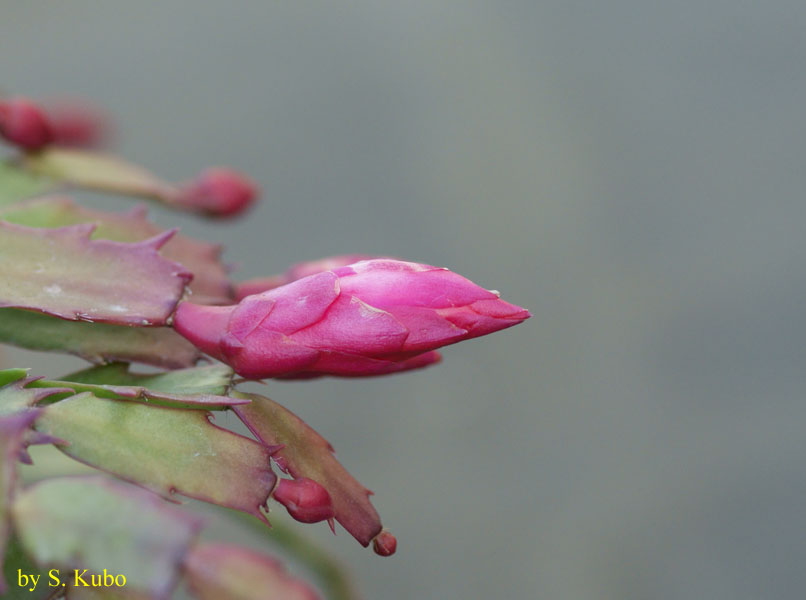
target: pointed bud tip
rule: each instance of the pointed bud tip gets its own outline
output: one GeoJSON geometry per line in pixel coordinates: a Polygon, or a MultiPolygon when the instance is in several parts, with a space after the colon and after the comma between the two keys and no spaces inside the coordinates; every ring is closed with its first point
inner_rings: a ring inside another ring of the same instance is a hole
{"type": "Polygon", "coordinates": [[[377,555],[386,557],[395,554],[397,546],[397,541],[395,536],[387,530],[384,530],[373,539],[373,550],[377,555]]]}
{"type": "Polygon", "coordinates": [[[326,489],[318,483],[308,478],[300,478],[298,479],[280,479],[273,493],[275,499],[286,507],[289,513],[295,520],[305,523],[313,523],[333,519],[335,514],[331,498],[326,489]]]}
{"type": "Polygon", "coordinates": [[[36,151],[53,142],[54,137],[50,123],[44,111],[36,104],[25,98],[17,97],[0,102],[0,135],[7,141],[27,151],[36,151]]]}
{"type": "Polygon", "coordinates": [[[246,176],[232,169],[220,167],[206,169],[195,180],[184,186],[176,200],[178,204],[214,217],[232,217],[243,213],[254,203],[258,195],[258,186],[246,176]]]}

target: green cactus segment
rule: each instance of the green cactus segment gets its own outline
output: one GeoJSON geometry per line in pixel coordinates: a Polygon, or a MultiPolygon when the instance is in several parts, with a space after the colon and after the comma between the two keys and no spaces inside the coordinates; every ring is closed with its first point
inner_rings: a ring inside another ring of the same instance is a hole
{"type": "Polygon", "coordinates": [[[88,384],[60,381],[40,380],[31,384],[32,387],[41,388],[55,387],[60,388],[69,388],[69,392],[54,396],[53,400],[60,400],[77,393],[88,392],[98,397],[116,400],[131,400],[145,403],[156,406],[179,408],[183,409],[222,410],[234,406],[248,403],[250,401],[240,399],[204,394],[190,395],[155,392],[146,388],[135,386],[120,386],[88,384]]]}
{"type": "Polygon", "coordinates": [[[29,228],[0,221],[0,306],[29,309],[70,320],[95,321],[134,326],[164,325],[174,310],[192,276],[179,264],[161,257],[158,250],[169,239],[173,231],[145,241],[131,244],[102,240],[89,241],[94,225],[79,225],[55,229],[29,228]]]}
{"type": "Polygon", "coordinates": [[[171,369],[191,366],[202,356],[195,347],[168,327],[148,327],[137,328],[107,324],[69,321],[30,311],[7,308],[0,308],[0,342],[38,351],[62,352],[77,355],[91,362],[119,361],[136,362],[171,369]]]}
{"type": "Polygon", "coordinates": [[[230,388],[234,373],[229,366],[218,364],[154,374],[143,374],[130,372],[128,363],[119,362],[90,368],[67,375],[62,378],[66,381],[80,383],[120,385],[125,386],[143,386],[154,392],[191,395],[196,394],[226,395],[230,388]]]}
{"type": "Polygon", "coordinates": [[[156,598],[167,598],[176,585],[180,566],[201,526],[200,520],[172,507],[147,491],[99,476],[48,479],[32,485],[17,495],[11,510],[14,527],[24,550],[43,568],[57,565],[62,583],[75,583],[75,568],[88,584],[91,574],[125,575],[127,589],[139,589],[156,598]]]}
{"type": "Polygon", "coordinates": [[[233,396],[252,400],[250,404],[232,408],[258,439],[270,446],[281,444],[285,446],[274,453],[273,458],[280,467],[295,478],[306,477],[314,480],[327,489],[333,502],[336,520],[363,545],[367,546],[382,529],[380,517],[369,500],[371,492],[361,485],[335,458],[332,447],[322,436],[289,410],[267,398],[256,394],[245,394],[234,392],[233,396]]]}
{"type": "Polygon", "coordinates": [[[22,164],[34,176],[47,177],[77,187],[105,192],[116,193],[153,199],[170,202],[176,194],[175,186],[163,181],[143,168],[116,157],[101,153],[56,147],[26,156],[22,164]]]}
{"type": "Polygon", "coordinates": [[[12,582],[11,590],[1,597],[11,600],[55,600],[50,598],[53,588],[43,588],[41,585],[31,592],[31,585],[24,587],[18,586],[19,578],[19,573],[37,573],[41,570],[24,552],[16,536],[12,531],[6,547],[3,565],[3,575],[7,582],[12,582]]]}
{"type": "Polygon", "coordinates": [[[168,498],[175,493],[246,512],[265,519],[259,508],[265,504],[277,480],[270,466],[271,449],[245,437],[215,426],[204,411],[164,408],[141,403],[99,398],[89,393],[82,393],[48,406],[36,423],[36,430],[68,443],[59,447],[64,453],[80,461],[146,487],[168,498]]]}
{"type": "Polygon", "coordinates": [[[65,381],[36,380],[29,385],[35,388],[68,388],[68,394],[52,397],[56,401],[80,392],[89,392],[98,397],[123,400],[134,400],[156,405],[191,409],[222,410],[234,405],[247,404],[249,400],[229,397],[225,395],[231,382],[232,372],[228,367],[221,365],[213,365],[150,375],[129,373],[127,363],[113,363],[113,364],[92,368],[67,376],[65,381]],[[110,383],[87,383],[93,381],[110,383]],[[125,385],[117,385],[120,381],[125,385]]]}
{"type": "MultiPolygon", "coordinates": [[[[145,208],[139,207],[125,214],[97,211],[84,208],[65,197],[48,197],[35,199],[0,209],[0,219],[19,225],[40,228],[50,228],[89,223],[97,225],[92,235],[92,239],[105,239],[122,242],[136,242],[145,240],[161,234],[164,230],[147,220],[145,208]]],[[[221,246],[197,240],[177,234],[165,243],[159,252],[162,256],[181,264],[195,276],[189,287],[193,295],[193,301],[200,304],[227,304],[233,301],[233,288],[228,276],[228,268],[220,262],[221,246]]]]}
{"type": "MultiPolygon", "coordinates": [[[[38,415],[38,411],[32,410],[14,415],[0,417],[0,563],[4,555],[9,533],[9,508],[13,499],[13,494],[17,473],[16,464],[19,453],[23,450],[25,433],[38,415]]],[[[0,595],[8,590],[6,583],[0,574],[0,595]]],[[[0,390],[1,396],[4,390],[0,390]]]]}
{"type": "MultiPolygon", "coordinates": [[[[15,368],[0,370],[0,388],[11,383],[16,382],[26,377],[29,369],[15,368]]],[[[1,393],[0,397],[2,397],[1,393]]]]}
{"type": "Polygon", "coordinates": [[[316,600],[321,597],[307,584],[290,576],[279,561],[254,551],[229,544],[209,543],[198,545],[191,550],[185,561],[186,576],[190,589],[194,596],[200,600],[264,600],[268,599],[297,600],[316,600]]]}
{"type": "Polygon", "coordinates": [[[0,418],[8,417],[29,411],[44,398],[66,391],[64,387],[54,385],[51,389],[33,389],[29,386],[34,379],[27,377],[27,369],[8,369],[0,371],[0,418]]]}
{"type": "Polygon", "coordinates": [[[10,163],[0,161],[0,207],[10,205],[25,199],[48,192],[54,187],[53,182],[49,179],[31,174],[10,163]]]}

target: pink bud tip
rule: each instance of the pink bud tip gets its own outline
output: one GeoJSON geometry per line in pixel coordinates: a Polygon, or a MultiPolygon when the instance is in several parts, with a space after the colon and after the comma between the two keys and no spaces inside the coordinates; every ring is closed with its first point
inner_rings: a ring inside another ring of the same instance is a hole
{"type": "Polygon", "coordinates": [[[373,550],[377,555],[386,557],[395,554],[397,545],[397,541],[395,536],[387,530],[384,530],[373,539],[373,550]]]}
{"type": "Polygon", "coordinates": [[[193,210],[217,217],[231,217],[241,214],[254,203],[258,195],[257,185],[246,176],[234,170],[226,168],[209,168],[203,172],[193,181],[183,187],[175,200],[177,204],[193,210]]]}
{"type": "Polygon", "coordinates": [[[274,498],[285,506],[291,516],[298,521],[305,523],[313,523],[332,519],[335,514],[331,498],[326,489],[318,483],[308,478],[300,478],[298,479],[280,479],[273,493],[274,498]]]}
{"type": "Polygon", "coordinates": [[[439,347],[487,334],[515,325],[530,317],[527,310],[501,300],[496,292],[489,291],[446,269],[389,259],[375,259],[340,267],[305,277],[260,294],[244,297],[236,307],[211,307],[182,303],[175,314],[174,328],[205,352],[229,364],[242,376],[253,379],[272,377],[303,378],[320,375],[359,376],[387,374],[426,366],[439,360],[439,355],[433,351],[439,347]]]}
{"type": "Polygon", "coordinates": [[[92,148],[102,146],[109,136],[110,127],[108,118],[101,110],[84,101],[72,100],[54,100],[46,103],[48,117],[53,135],[53,142],[59,145],[83,148],[92,148]]]}
{"type": "Polygon", "coordinates": [[[53,133],[49,122],[43,110],[36,104],[24,98],[14,98],[4,101],[0,101],[0,135],[9,142],[22,148],[27,151],[36,151],[49,144],[53,141],[53,133]]]}

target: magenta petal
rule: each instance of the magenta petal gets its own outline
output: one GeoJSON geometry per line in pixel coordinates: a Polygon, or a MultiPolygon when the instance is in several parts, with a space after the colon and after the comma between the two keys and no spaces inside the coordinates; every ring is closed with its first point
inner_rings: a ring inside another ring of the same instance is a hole
{"type": "Polygon", "coordinates": [[[261,328],[290,334],[315,323],[321,319],[330,306],[339,297],[339,282],[336,276],[330,272],[324,272],[298,280],[255,297],[257,299],[270,299],[276,303],[270,317],[261,323],[261,328]]]}
{"type": "Polygon", "coordinates": [[[395,318],[407,328],[409,333],[402,348],[403,352],[413,352],[427,350],[459,341],[467,336],[467,330],[457,326],[430,308],[410,307],[395,307],[393,311],[395,318]]]}
{"type": "Polygon", "coordinates": [[[470,305],[473,311],[480,315],[498,318],[516,319],[521,321],[531,317],[530,312],[523,308],[496,298],[491,300],[483,300],[477,301],[470,305]]]}
{"type": "Polygon", "coordinates": [[[269,315],[273,310],[275,305],[275,301],[264,296],[266,295],[258,295],[247,297],[234,307],[227,332],[241,342],[256,329],[269,315]]]}
{"type": "Polygon", "coordinates": [[[487,314],[480,314],[471,307],[456,307],[458,308],[440,309],[438,312],[447,320],[459,327],[467,330],[468,333],[465,339],[468,339],[495,332],[518,324],[530,316],[528,311],[523,311],[527,315],[522,317],[522,312],[514,313],[515,316],[502,318],[494,316],[488,316],[492,311],[486,310],[487,314]]]}
{"type": "Polygon", "coordinates": [[[311,371],[323,374],[346,376],[353,376],[372,375],[384,372],[392,363],[386,360],[369,358],[356,354],[349,354],[340,352],[328,351],[323,351],[314,365],[312,365],[311,371]]]}
{"type": "Polygon", "coordinates": [[[441,308],[471,304],[478,300],[493,299],[497,297],[494,293],[484,289],[450,270],[400,261],[382,260],[373,260],[357,263],[351,267],[357,274],[342,277],[340,281],[342,292],[357,296],[372,306],[384,309],[395,306],[416,306],[434,308],[441,308]]]}
{"type": "Polygon", "coordinates": [[[388,373],[393,373],[405,371],[422,368],[438,363],[442,361],[442,357],[440,353],[436,351],[429,351],[404,360],[394,362],[387,372],[388,373]]]}
{"type": "Polygon", "coordinates": [[[314,364],[320,356],[319,351],[296,343],[290,338],[278,332],[270,331],[256,331],[246,342],[243,349],[237,350],[227,362],[243,377],[258,379],[268,377],[273,377],[304,370],[314,364]]]}
{"type": "Polygon", "coordinates": [[[441,358],[439,352],[431,351],[400,361],[372,358],[336,352],[322,352],[319,359],[311,369],[317,373],[347,377],[354,377],[390,374],[424,367],[440,362],[441,358]]]}
{"type": "Polygon", "coordinates": [[[393,316],[385,311],[374,308],[356,298],[343,295],[331,306],[324,318],[315,324],[294,334],[293,339],[302,344],[315,348],[357,353],[368,355],[383,354],[400,351],[408,335],[407,329],[393,316]]]}

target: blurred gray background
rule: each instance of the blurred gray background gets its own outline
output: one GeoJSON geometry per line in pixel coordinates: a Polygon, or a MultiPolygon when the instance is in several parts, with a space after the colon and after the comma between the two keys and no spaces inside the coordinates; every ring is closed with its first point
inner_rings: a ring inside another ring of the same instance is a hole
{"type": "MultiPolygon", "coordinates": [[[[801,597],[806,586],[806,372],[803,368],[805,265],[806,4],[799,2],[674,1],[368,2],[3,2],[0,6],[0,88],[38,98],[68,93],[91,98],[117,116],[120,152],[170,178],[184,179],[210,164],[231,164],[253,175],[265,189],[261,206],[243,220],[219,226],[153,208],[155,220],[224,243],[242,278],[280,272],[292,262],[345,252],[388,254],[451,268],[532,311],[535,318],[516,328],[446,350],[443,365],[417,373],[375,380],[272,383],[264,390],[305,418],[334,444],[343,463],[372,490],[385,523],[399,538],[398,556],[381,560],[342,531],[334,539],[323,524],[306,528],[349,567],[367,599],[744,599],[801,597]]],[[[9,350],[3,360],[55,375],[79,367],[79,360],[9,350]]],[[[89,202],[121,210],[129,203],[95,196],[89,202]]]]}

